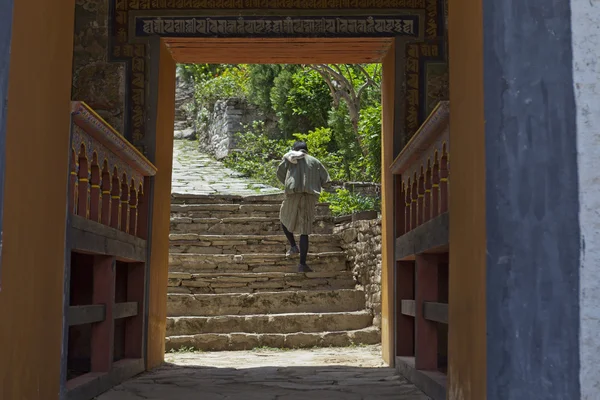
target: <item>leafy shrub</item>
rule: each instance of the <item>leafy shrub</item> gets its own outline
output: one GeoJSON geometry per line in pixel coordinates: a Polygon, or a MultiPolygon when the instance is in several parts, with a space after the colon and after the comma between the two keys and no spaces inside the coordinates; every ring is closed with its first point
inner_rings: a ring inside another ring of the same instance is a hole
{"type": "Polygon", "coordinates": [[[346,189],[337,189],[335,193],[327,192],[321,192],[320,201],[330,203],[330,209],[333,216],[348,215],[356,212],[365,211],[372,211],[370,210],[380,211],[380,207],[381,207],[379,199],[352,193],[346,189]]]}

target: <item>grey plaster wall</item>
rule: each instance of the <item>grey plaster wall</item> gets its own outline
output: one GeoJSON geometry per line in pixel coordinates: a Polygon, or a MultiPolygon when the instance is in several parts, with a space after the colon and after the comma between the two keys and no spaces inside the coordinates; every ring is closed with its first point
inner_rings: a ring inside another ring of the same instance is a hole
{"type": "Polygon", "coordinates": [[[571,0],[572,39],[573,55],[573,80],[577,110],[577,145],[579,174],[579,195],[580,211],[579,220],[581,232],[580,285],[579,299],[580,303],[580,346],[579,344],[581,399],[587,400],[598,399],[600,395],[600,213],[600,107],[600,5],[599,1],[579,0],[571,0]]]}
{"type": "MultiPolygon", "coordinates": [[[[13,5],[13,0],[0,0],[0,262],[1,264],[2,242],[2,225],[4,186],[5,164],[5,146],[8,91],[8,84],[12,27],[13,5]]],[[[0,291],[1,289],[1,275],[0,277],[0,291]]]]}
{"type": "Polygon", "coordinates": [[[579,269],[580,245],[575,104],[572,79],[571,18],[570,2],[566,0],[484,0],[484,83],[486,134],[487,314],[487,400],[562,399],[579,399],[579,269]]]}

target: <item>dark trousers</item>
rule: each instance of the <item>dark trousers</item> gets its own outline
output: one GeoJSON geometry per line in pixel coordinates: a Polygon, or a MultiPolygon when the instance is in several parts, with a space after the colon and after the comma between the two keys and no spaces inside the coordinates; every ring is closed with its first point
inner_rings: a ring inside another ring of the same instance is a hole
{"type": "MultiPolygon", "coordinates": [[[[309,242],[308,235],[300,235],[300,265],[306,265],[306,261],[309,247],[309,242]]],[[[293,233],[291,232],[282,224],[282,228],[290,244],[290,246],[295,247],[297,246],[293,233]]]]}

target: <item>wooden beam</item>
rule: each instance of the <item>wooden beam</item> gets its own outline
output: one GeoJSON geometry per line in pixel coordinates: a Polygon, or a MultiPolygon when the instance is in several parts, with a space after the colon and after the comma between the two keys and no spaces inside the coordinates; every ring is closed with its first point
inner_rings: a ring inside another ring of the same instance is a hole
{"type": "Polygon", "coordinates": [[[448,324],[448,304],[443,303],[431,302],[425,302],[423,306],[423,317],[427,320],[441,323],[448,324]]]}
{"type": "Polygon", "coordinates": [[[101,304],[96,304],[94,305],[70,306],[68,312],[67,321],[69,326],[83,325],[92,323],[101,322],[105,320],[106,311],[105,309],[105,305],[101,304]]]}
{"type": "Polygon", "coordinates": [[[136,237],[116,229],[84,218],[76,215],[71,215],[71,226],[72,250],[87,253],[103,255],[111,255],[116,257],[121,261],[145,261],[147,244],[145,240],[136,237]]]}
{"type": "Polygon", "coordinates": [[[138,315],[138,302],[124,302],[122,303],[115,303],[113,307],[113,319],[119,319],[126,318],[136,316],[138,315]]]}
{"type": "Polygon", "coordinates": [[[115,295],[115,274],[116,262],[114,257],[106,256],[95,256],[93,264],[93,300],[94,304],[102,304],[106,305],[105,310],[106,318],[101,322],[92,325],[91,353],[91,372],[106,372],[110,371],[113,361],[114,326],[113,311],[113,307],[115,295]]]}
{"type": "Polygon", "coordinates": [[[415,317],[416,313],[415,308],[416,310],[415,301],[416,300],[401,300],[401,313],[404,315],[408,316],[415,317]]]}
{"type": "Polygon", "coordinates": [[[425,319],[423,308],[425,302],[437,301],[438,293],[438,260],[436,256],[426,255],[417,255],[416,260],[415,309],[415,369],[432,370],[438,369],[438,347],[437,328],[436,324],[425,319]]]}
{"type": "Polygon", "coordinates": [[[396,239],[396,245],[395,254],[396,260],[404,260],[411,256],[432,251],[438,252],[449,247],[449,213],[444,213],[430,220],[396,239]]]}

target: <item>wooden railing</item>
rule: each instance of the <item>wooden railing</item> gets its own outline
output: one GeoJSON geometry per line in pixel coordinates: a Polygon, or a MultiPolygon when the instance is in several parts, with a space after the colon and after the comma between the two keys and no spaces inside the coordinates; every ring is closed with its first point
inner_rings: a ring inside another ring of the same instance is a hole
{"type": "Polygon", "coordinates": [[[147,234],[148,202],[147,190],[149,177],[155,175],[156,169],[141,153],[85,104],[81,102],[73,102],[72,106],[71,175],[69,188],[71,213],[122,231],[134,236],[145,238],[147,234]]]}
{"type": "Polygon", "coordinates": [[[65,355],[67,400],[87,399],[99,394],[115,384],[144,370],[143,348],[144,338],[144,308],[146,299],[147,241],[149,225],[149,197],[150,179],[156,172],[156,168],[121,135],[83,103],[73,101],[69,188],[70,230],[67,248],[70,260],[65,276],[69,284],[64,318],[67,331],[67,351],[65,355]]]}
{"type": "Polygon", "coordinates": [[[396,240],[395,244],[396,266],[395,300],[397,309],[396,320],[396,338],[397,364],[400,371],[413,381],[433,399],[446,399],[445,374],[447,363],[449,244],[448,186],[449,182],[449,102],[441,102],[401,152],[390,168],[395,176],[395,194],[394,198],[396,218],[395,223],[396,240]]]}
{"type": "Polygon", "coordinates": [[[397,237],[448,211],[448,191],[450,164],[449,159],[450,146],[449,141],[449,103],[445,101],[440,103],[398,156],[391,167],[392,173],[400,177],[397,187],[398,195],[401,200],[397,206],[397,237]]]}

